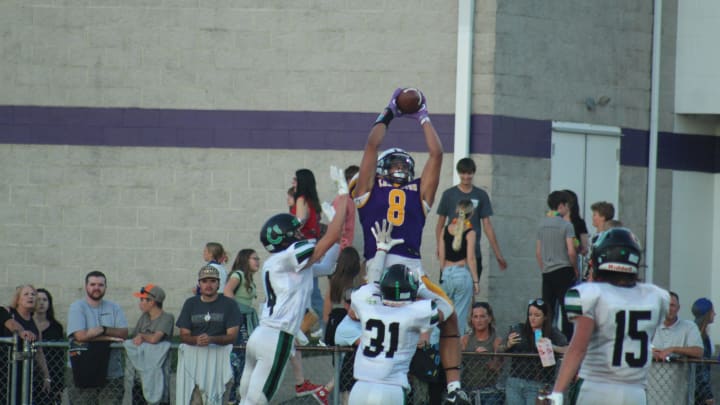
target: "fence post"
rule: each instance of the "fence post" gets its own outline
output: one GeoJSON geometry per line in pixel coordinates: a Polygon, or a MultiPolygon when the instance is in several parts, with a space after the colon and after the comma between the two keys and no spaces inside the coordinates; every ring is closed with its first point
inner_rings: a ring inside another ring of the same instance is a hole
{"type": "Polygon", "coordinates": [[[12,345],[9,352],[11,361],[11,370],[10,393],[11,404],[17,403],[17,380],[18,379],[17,372],[17,358],[19,357],[19,353],[17,351],[17,345],[19,337],[17,331],[13,335],[12,345]]]}
{"type": "Polygon", "coordinates": [[[22,359],[23,365],[23,370],[21,390],[21,405],[30,405],[30,400],[31,392],[30,388],[32,383],[31,378],[31,373],[32,361],[33,357],[34,347],[31,347],[32,343],[26,340],[23,343],[22,359]]]}
{"type": "Polygon", "coordinates": [[[340,398],[340,386],[342,382],[340,379],[341,377],[341,362],[343,353],[338,350],[338,346],[334,346],[333,349],[334,379],[335,383],[333,387],[333,405],[337,405],[341,403],[340,398]]]}

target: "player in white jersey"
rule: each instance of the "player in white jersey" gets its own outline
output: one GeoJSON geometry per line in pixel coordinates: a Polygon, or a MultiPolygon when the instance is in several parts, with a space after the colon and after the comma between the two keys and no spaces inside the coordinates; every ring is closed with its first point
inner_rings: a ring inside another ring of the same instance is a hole
{"type": "Polygon", "coordinates": [[[411,360],[415,352],[421,332],[428,330],[435,325],[441,315],[431,300],[415,301],[420,281],[412,270],[401,264],[396,264],[383,271],[379,287],[376,283],[367,284],[353,293],[351,315],[359,320],[363,329],[354,364],[354,376],[357,381],[353,387],[349,399],[349,405],[375,405],[407,403],[407,394],[410,388],[407,376],[411,360]]]}
{"type": "Polygon", "coordinates": [[[362,333],[354,364],[354,376],[357,381],[353,387],[349,399],[349,405],[392,404],[406,403],[406,394],[410,388],[407,376],[411,359],[415,353],[421,332],[428,330],[438,321],[438,311],[430,300],[414,301],[419,281],[409,268],[397,263],[384,271],[379,289],[376,284],[367,284],[354,292],[351,299],[353,311],[361,323],[362,333]]]}
{"type": "MultiPolygon", "coordinates": [[[[443,318],[443,313],[437,309],[434,301],[425,299],[418,300],[418,289],[422,284],[417,270],[413,270],[402,264],[395,264],[384,269],[378,283],[372,282],[355,291],[352,296],[349,316],[360,321],[362,332],[354,363],[354,376],[357,381],[353,387],[349,399],[349,405],[377,405],[406,403],[409,386],[407,376],[412,358],[415,353],[421,332],[431,329],[443,318]]],[[[378,251],[368,271],[376,271],[384,267],[386,253],[392,246],[403,242],[389,237],[393,227],[384,222],[382,227],[376,223],[372,231],[377,243],[378,251]]]]}
{"type": "Polygon", "coordinates": [[[246,361],[239,389],[242,405],[266,404],[271,400],[282,380],[286,364],[294,349],[293,342],[299,330],[304,313],[309,304],[309,293],[312,289],[313,281],[312,263],[317,261],[339,240],[346,213],[345,205],[348,199],[347,185],[341,171],[333,167],[330,175],[338,185],[339,207],[324,236],[316,242],[303,239],[299,232],[301,224],[297,218],[289,214],[277,214],[266,221],[260,232],[260,241],[271,254],[263,266],[261,275],[266,297],[259,326],[254,330],[247,343],[246,361]]]}
{"type": "Polygon", "coordinates": [[[569,290],[564,298],[569,319],[575,323],[575,332],[563,361],[552,393],[547,398],[551,404],[562,405],[564,394],[579,369],[578,391],[569,395],[569,403],[585,404],[639,405],[646,404],[645,386],[647,381],[647,375],[652,359],[650,344],[655,331],[663,320],[669,307],[669,293],[657,286],[636,282],[641,255],[641,249],[634,234],[626,228],[614,228],[600,234],[593,247],[591,263],[594,282],[581,284],[569,290]]]}

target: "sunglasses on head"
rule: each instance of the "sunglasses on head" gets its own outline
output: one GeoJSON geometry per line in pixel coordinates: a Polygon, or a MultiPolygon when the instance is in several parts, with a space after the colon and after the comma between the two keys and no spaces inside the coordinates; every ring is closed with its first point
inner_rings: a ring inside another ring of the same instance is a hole
{"type": "Polygon", "coordinates": [[[544,300],[540,298],[536,298],[538,299],[529,300],[528,305],[532,305],[540,307],[544,306],[545,304],[544,300]]]}
{"type": "Polygon", "coordinates": [[[151,297],[155,298],[155,297],[150,291],[145,288],[145,286],[142,286],[140,289],[140,294],[146,294],[151,297]]]}

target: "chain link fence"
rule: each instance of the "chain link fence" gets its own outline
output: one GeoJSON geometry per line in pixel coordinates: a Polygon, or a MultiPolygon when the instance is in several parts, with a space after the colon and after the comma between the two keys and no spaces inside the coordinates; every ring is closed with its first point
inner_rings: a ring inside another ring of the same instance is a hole
{"type": "MultiPolygon", "coordinates": [[[[92,403],[88,398],[73,399],[77,394],[68,357],[69,342],[42,342],[16,345],[19,350],[13,350],[13,338],[0,338],[0,404],[42,405],[92,403]],[[44,356],[51,382],[45,385],[45,376],[37,361],[39,351],[44,356]]],[[[475,404],[492,405],[513,405],[519,388],[539,389],[552,386],[557,367],[543,368],[537,355],[469,353],[463,353],[463,370],[462,385],[470,394],[475,404]]],[[[302,351],[304,377],[316,384],[326,385],[330,393],[329,404],[347,404],[347,396],[352,387],[352,363],[354,354],[352,348],[307,346],[297,348],[302,351]]],[[[648,404],[694,404],[695,367],[709,366],[713,374],[720,373],[717,361],[697,361],[676,360],[669,362],[656,362],[652,364],[648,385],[648,404]]],[[[97,397],[97,404],[146,404],[140,379],[127,357],[123,354],[124,377],[96,390],[106,393],[97,397]]],[[[410,376],[412,390],[410,403],[415,405],[437,403],[445,392],[445,384],[442,375],[430,377],[421,373],[410,376]]],[[[296,397],[293,371],[288,364],[283,383],[273,399],[272,404],[321,404],[313,395],[296,397]]],[[[166,364],[169,375],[167,394],[159,403],[175,404],[179,344],[172,344],[166,364]]],[[[126,352],[122,344],[112,344],[112,350],[126,352]]],[[[235,352],[242,355],[244,347],[237,347],[235,352]]],[[[227,403],[227,392],[223,404],[227,403]]]]}

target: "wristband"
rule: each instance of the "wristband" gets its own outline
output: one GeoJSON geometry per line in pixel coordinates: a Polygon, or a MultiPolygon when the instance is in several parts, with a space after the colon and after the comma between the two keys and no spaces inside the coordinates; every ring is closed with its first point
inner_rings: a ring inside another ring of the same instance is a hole
{"type": "Polygon", "coordinates": [[[383,124],[384,124],[387,128],[394,117],[393,113],[389,108],[385,108],[379,115],[376,119],[374,125],[383,124]]]}
{"type": "Polygon", "coordinates": [[[426,122],[430,122],[430,120],[429,116],[427,116],[423,117],[420,121],[420,125],[422,125],[426,123],[426,122]]]}

